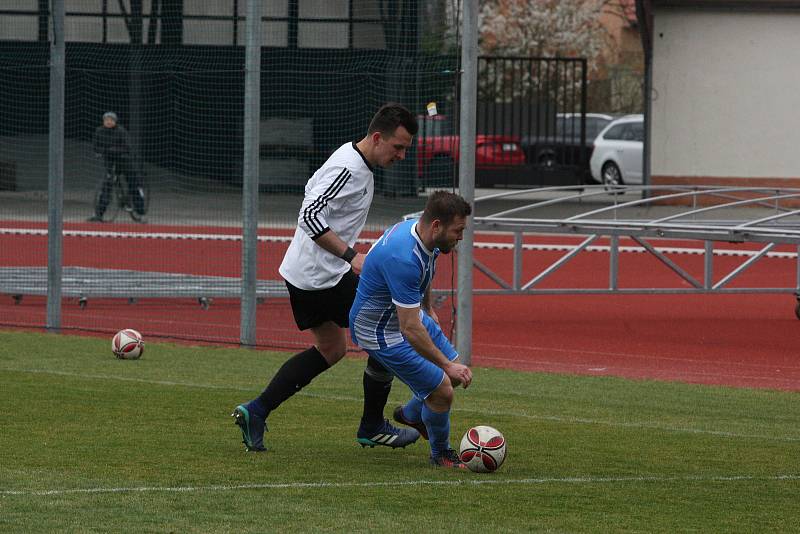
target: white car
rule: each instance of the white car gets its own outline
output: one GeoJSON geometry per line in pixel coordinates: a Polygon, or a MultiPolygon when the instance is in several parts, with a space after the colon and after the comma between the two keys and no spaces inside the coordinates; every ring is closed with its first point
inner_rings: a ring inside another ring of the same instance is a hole
{"type": "Polygon", "coordinates": [[[628,115],[610,123],[600,132],[594,142],[594,149],[590,161],[590,169],[593,179],[609,187],[627,184],[641,184],[643,180],[643,155],[644,127],[643,115],[628,115]]]}

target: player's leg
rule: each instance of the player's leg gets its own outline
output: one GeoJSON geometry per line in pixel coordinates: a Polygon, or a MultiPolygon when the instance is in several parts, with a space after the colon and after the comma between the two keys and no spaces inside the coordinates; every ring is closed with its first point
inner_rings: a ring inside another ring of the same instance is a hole
{"type": "Polygon", "coordinates": [[[393,418],[396,422],[416,429],[424,439],[428,440],[429,437],[426,426],[422,420],[422,415],[423,401],[413,396],[405,405],[396,406],[393,412],[393,418]]]}
{"type": "Polygon", "coordinates": [[[331,321],[311,329],[316,343],[308,349],[293,356],[283,364],[261,395],[256,399],[265,411],[264,418],[289,398],[309,384],[313,379],[339,361],[346,352],[346,331],[331,321]]]}
{"type": "Polygon", "coordinates": [[[456,451],[451,448],[449,440],[450,434],[450,414],[454,393],[450,379],[442,371],[442,380],[438,387],[425,399],[421,412],[421,416],[430,436],[431,458],[431,463],[436,466],[462,469],[466,467],[461,462],[456,451]]]}
{"type": "Polygon", "coordinates": [[[380,363],[378,359],[370,355],[367,364],[363,377],[364,399],[364,407],[362,417],[356,437],[358,443],[365,447],[373,447],[381,445],[393,448],[404,447],[417,441],[419,437],[418,431],[410,429],[397,428],[384,418],[383,413],[391,387],[393,374],[380,363]]]}
{"type": "MultiPolygon", "coordinates": [[[[423,401],[413,396],[405,405],[395,407],[393,414],[394,420],[399,423],[409,426],[418,430],[425,439],[429,439],[427,429],[422,419],[423,401]]],[[[423,312],[422,321],[435,345],[451,360],[455,360],[458,356],[457,352],[445,335],[438,324],[429,316],[423,312]]]]}
{"type": "Polygon", "coordinates": [[[316,291],[304,291],[287,283],[295,322],[300,330],[311,330],[314,338],[314,345],[288,359],[279,369],[259,396],[249,402],[236,407],[232,415],[242,431],[243,441],[248,451],[263,451],[263,433],[267,430],[266,420],[272,411],[311,382],[314,378],[339,361],[346,354],[347,342],[346,326],[352,298],[343,300],[339,297],[348,287],[353,293],[358,280],[356,275],[350,272],[334,288],[316,291]]]}
{"type": "Polygon", "coordinates": [[[250,451],[264,451],[263,434],[267,431],[266,420],[270,413],[292,396],[306,386],[317,376],[339,361],[346,351],[346,332],[334,323],[328,322],[311,329],[315,339],[315,345],[289,358],[279,369],[259,396],[247,403],[237,406],[232,414],[241,429],[245,446],[250,451]]]}

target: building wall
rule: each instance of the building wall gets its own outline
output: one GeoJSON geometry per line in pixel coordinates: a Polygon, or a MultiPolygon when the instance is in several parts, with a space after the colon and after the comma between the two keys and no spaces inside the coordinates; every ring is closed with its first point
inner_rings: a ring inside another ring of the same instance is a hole
{"type": "Polygon", "coordinates": [[[800,108],[800,12],[794,11],[756,11],[694,10],[690,8],[657,8],[654,16],[651,163],[652,184],[669,183],[784,185],[800,186],[800,165],[796,155],[800,140],[797,113],[800,108]]]}

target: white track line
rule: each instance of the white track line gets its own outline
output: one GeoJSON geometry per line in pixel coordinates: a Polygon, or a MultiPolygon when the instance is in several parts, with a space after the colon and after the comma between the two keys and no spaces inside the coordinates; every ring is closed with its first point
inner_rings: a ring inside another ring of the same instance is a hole
{"type": "MultiPolygon", "coordinates": [[[[243,236],[234,234],[204,234],[156,232],[152,233],[138,232],[97,231],[81,230],[64,230],[63,234],[67,237],[80,237],[158,239],[241,241],[243,236]]],[[[560,244],[529,244],[522,244],[523,250],[567,252],[574,250],[578,245],[560,244]]],[[[0,227],[0,235],[18,235],[47,236],[47,230],[43,229],[9,228],[0,227]]],[[[657,251],[668,254],[679,254],[704,255],[704,249],[691,247],[654,247],[657,251]]],[[[750,257],[755,256],[759,251],[753,250],[714,249],[713,254],[717,256],[727,256],[750,257]]],[[[497,242],[481,242],[474,242],[475,249],[514,249],[513,243],[497,242]]],[[[287,243],[291,241],[292,236],[272,236],[260,235],[257,239],[262,242],[276,242],[287,243]]],[[[764,257],[790,259],[797,258],[797,252],[768,252],[764,257]]],[[[629,253],[643,253],[647,251],[642,247],[635,246],[621,246],[618,251],[629,253]]],[[[610,246],[588,246],[585,250],[589,252],[606,252],[610,251],[610,246]]],[[[357,243],[368,244],[374,243],[377,239],[365,238],[360,238],[357,243]]]]}
{"type": "Polygon", "coordinates": [[[593,484],[665,483],[684,482],[688,483],[729,482],[792,482],[800,480],[800,475],[792,474],[779,474],[771,476],[733,475],[710,476],[620,477],[576,477],[554,478],[492,479],[422,480],[404,481],[346,482],[321,482],[275,483],[226,485],[190,486],[157,486],[34,490],[0,490],[0,496],[46,496],[76,494],[132,493],[170,492],[174,493],[296,489],[359,488],[386,487],[502,485],[529,485],[562,484],[588,485],[593,484]]]}
{"type": "MultiPolygon", "coordinates": [[[[800,437],[756,434],[745,434],[725,431],[697,428],[665,426],[653,423],[631,421],[625,422],[598,420],[583,418],[548,415],[541,415],[516,412],[459,408],[452,410],[459,413],[472,413],[488,417],[514,417],[526,419],[580,425],[597,425],[622,428],[634,428],[645,429],[676,433],[683,433],[740,439],[751,439],[778,442],[800,442],[800,437]]],[[[186,382],[155,380],[107,375],[93,375],[43,369],[26,369],[0,368],[0,372],[14,372],[74,377],[83,379],[108,380],[139,383],[173,387],[182,387],[253,392],[255,388],[237,386],[202,384],[186,382]]],[[[296,395],[327,400],[348,401],[362,403],[364,398],[324,394],[312,393],[300,390],[296,395]]]]}

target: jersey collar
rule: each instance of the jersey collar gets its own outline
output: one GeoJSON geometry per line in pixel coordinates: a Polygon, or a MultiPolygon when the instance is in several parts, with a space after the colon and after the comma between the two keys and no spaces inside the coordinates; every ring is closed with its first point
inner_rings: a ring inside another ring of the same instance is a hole
{"type": "Polygon", "coordinates": [[[424,244],[418,234],[416,230],[417,226],[417,222],[415,221],[410,230],[411,234],[425,253],[429,256],[433,256],[434,252],[429,250],[424,244]]]}
{"type": "Polygon", "coordinates": [[[352,145],[353,149],[357,152],[364,162],[370,171],[374,173],[374,169],[373,168],[362,153],[357,146],[356,141],[352,141],[352,145]]]}

